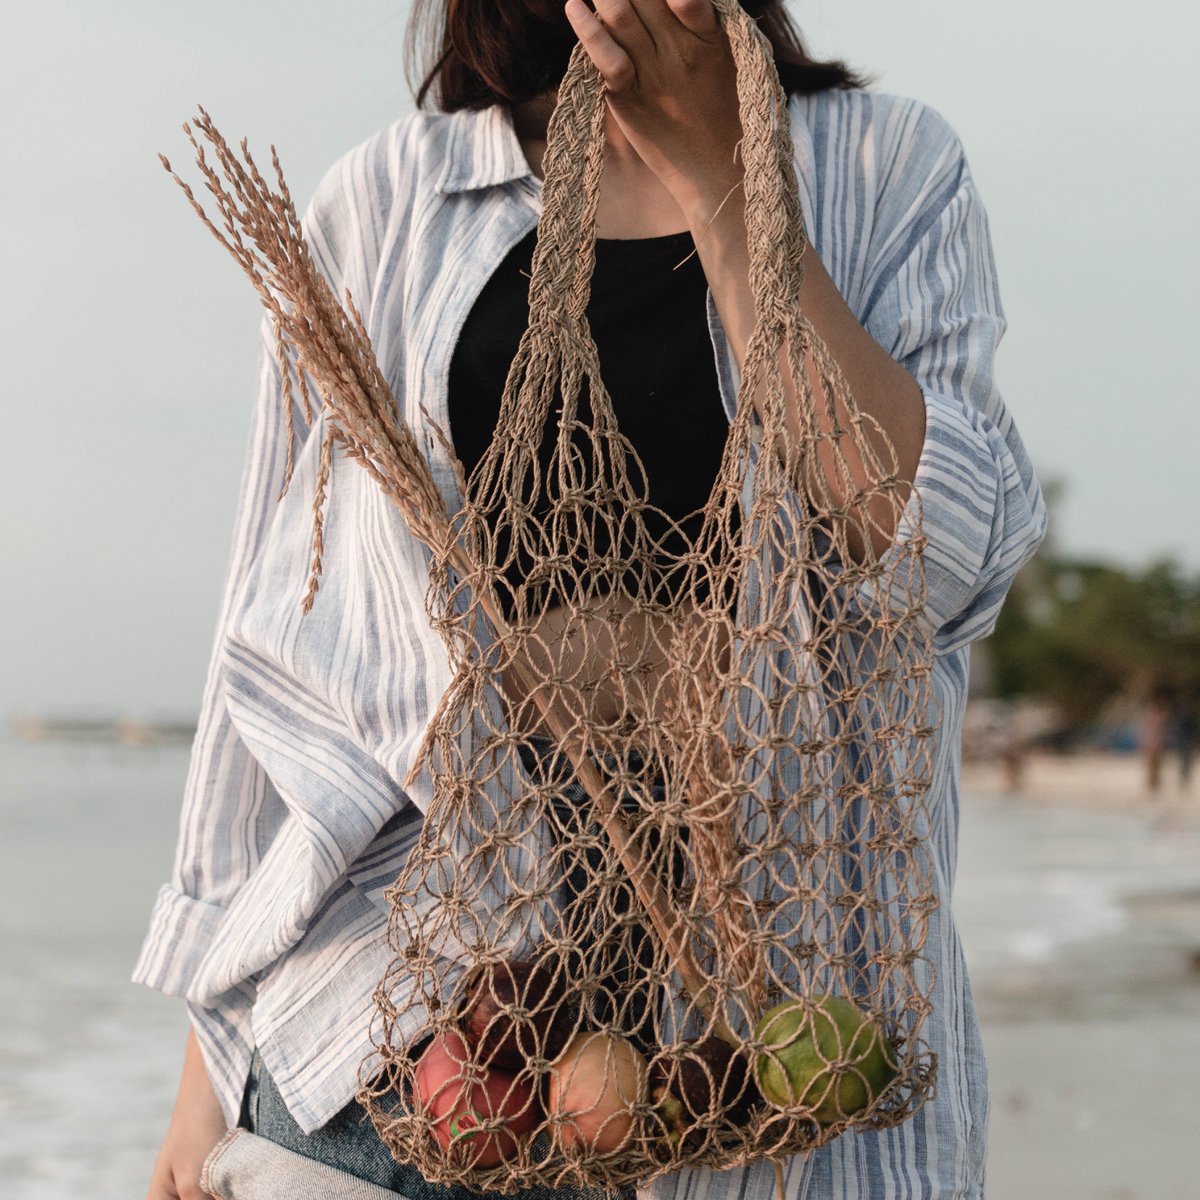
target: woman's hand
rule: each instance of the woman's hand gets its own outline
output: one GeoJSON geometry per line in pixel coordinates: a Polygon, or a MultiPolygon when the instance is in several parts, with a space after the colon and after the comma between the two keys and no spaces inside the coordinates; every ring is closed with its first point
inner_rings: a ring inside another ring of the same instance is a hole
{"type": "MultiPolygon", "coordinates": [[[[742,164],[732,154],[742,135],[732,52],[711,0],[595,0],[596,15],[580,0],[566,0],[566,15],[606,83],[609,111],[634,150],[676,200],[690,226],[714,302],[739,372],[758,321],[758,306],[751,289],[742,164]]],[[[895,454],[901,505],[915,476],[925,436],[925,400],[914,378],[876,343],[844,301],[815,253],[808,256],[798,304],[839,366],[860,411],[870,416],[887,437],[880,438],[870,424],[865,435],[884,464],[895,454]]],[[[883,555],[894,537],[899,510],[891,494],[877,494],[877,473],[854,443],[834,433],[854,423],[844,405],[833,415],[820,405],[812,416],[819,433],[815,453],[824,479],[818,499],[846,509],[844,528],[848,554],[856,561],[866,561],[868,537],[873,556],[883,555]]],[[[781,361],[788,431],[795,443],[809,421],[791,382],[792,363],[781,361]]],[[[808,359],[804,364],[815,397],[824,393],[820,363],[808,359]]],[[[797,489],[808,489],[809,480],[797,478],[797,489]]],[[[760,406],[761,389],[750,400],[760,406]]]]}
{"type": "Polygon", "coordinates": [[[200,1188],[201,1169],[206,1158],[227,1131],[226,1121],[209,1079],[196,1038],[193,1032],[189,1034],[179,1089],[171,1120],[156,1161],[146,1200],[201,1200],[209,1195],[200,1188]]]}
{"type": "Polygon", "coordinates": [[[735,161],[735,149],[742,136],[736,88],[736,70],[730,46],[711,0],[595,0],[595,14],[580,0],[567,0],[565,11],[569,21],[605,81],[609,110],[636,152],[685,210],[702,198],[724,193],[742,179],[742,165],[735,161]]]}

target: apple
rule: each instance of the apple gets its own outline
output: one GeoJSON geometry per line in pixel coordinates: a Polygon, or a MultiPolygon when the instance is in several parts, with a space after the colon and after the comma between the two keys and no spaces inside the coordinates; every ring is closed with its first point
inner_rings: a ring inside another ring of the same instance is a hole
{"type": "Polygon", "coordinates": [[[415,1094],[421,1111],[431,1119],[431,1135],[446,1149],[461,1153],[468,1165],[487,1168],[516,1155],[520,1140],[540,1123],[543,1115],[531,1085],[510,1073],[494,1068],[474,1069],[475,1083],[468,1079],[469,1052],[463,1038],[455,1031],[436,1035],[418,1062],[415,1073],[415,1094]],[[481,1125],[502,1117],[503,1123],[497,1128],[481,1133],[481,1125]]]}
{"type": "Polygon", "coordinates": [[[594,1154],[610,1154],[623,1148],[633,1132],[635,1115],[631,1109],[646,1099],[648,1070],[645,1059],[628,1038],[612,1033],[582,1031],[571,1039],[561,1057],[550,1068],[547,1109],[554,1119],[555,1137],[564,1150],[581,1149],[594,1154]]]}

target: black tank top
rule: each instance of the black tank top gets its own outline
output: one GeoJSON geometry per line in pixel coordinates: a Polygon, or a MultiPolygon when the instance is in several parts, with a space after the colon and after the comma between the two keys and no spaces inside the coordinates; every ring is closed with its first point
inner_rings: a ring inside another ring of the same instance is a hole
{"type": "MultiPolygon", "coordinates": [[[[690,231],[644,239],[597,239],[595,265],[587,314],[598,352],[603,381],[609,393],[621,433],[632,443],[645,469],[648,502],[681,524],[684,535],[666,534],[668,526],[656,513],[645,513],[648,531],[671,555],[681,553],[700,528],[699,516],[690,516],[708,502],[727,436],[729,423],[720,397],[705,304],[706,278],[697,255],[675,269],[695,248],[690,231]]],[[[451,440],[468,478],[491,442],[507,375],[529,318],[528,289],[536,231],[531,231],[506,257],[486,285],[467,318],[451,362],[448,404],[451,440]]],[[[540,454],[543,469],[549,465],[562,396],[558,396],[540,454]]],[[[529,566],[518,558],[505,575],[514,588],[529,566]]],[[[580,420],[591,421],[585,386],[579,401],[580,420]]],[[[658,598],[673,598],[672,577],[668,577],[658,598]]],[[[504,607],[511,616],[511,604],[501,588],[504,607]]],[[[535,609],[554,599],[546,593],[535,609]]]]}

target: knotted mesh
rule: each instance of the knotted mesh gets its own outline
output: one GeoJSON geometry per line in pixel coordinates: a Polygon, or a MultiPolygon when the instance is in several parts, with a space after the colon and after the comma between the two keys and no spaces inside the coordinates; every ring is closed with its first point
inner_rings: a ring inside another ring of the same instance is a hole
{"type": "Polygon", "coordinates": [[[511,367],[492,444],[467,480],[447,553],[432,559],[427,604],[456,670],[414,770],[429,769],[436,785],[420,842],[389,897],[395,962],[380,991],[378,1045],[387,1069],[363,1093],[383,1140],[432,1181],[506,1189],[531,1183],[642,1181],[688,1162],[716,1167],[806,1150],[845,1130],[900,1122],[930,1093],[934,1062],[920,1035],[933,979],[922,950],[932,893],[923,804],[931,764],[930,640],[923,624],[919,516],[908,511],[913,535],[881,560],[872,551],[872,524],[894,529],[904,504],[887,438],[852,402],[840,372],[798,307],[804,239],[784,97],[765,41],[737,3],[718,4],[738,64],[752,285],[759,318],[742,366],[738,403],[718,475],[695,536],[650,503],[643,465],[616,423],[587,318],[606,109],[599,75],[577,48],[550,124],[527,328],[511,367]]]}

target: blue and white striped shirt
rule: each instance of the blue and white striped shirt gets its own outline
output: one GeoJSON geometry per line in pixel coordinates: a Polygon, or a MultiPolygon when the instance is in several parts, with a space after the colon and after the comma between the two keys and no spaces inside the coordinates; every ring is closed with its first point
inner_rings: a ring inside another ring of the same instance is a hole
{"type": "MultiPolygon", "coordinates": [[[[134,979],[187,1000],[208,1068],[227,1114],[234,1119],[255,1045],[301,1128],[311,1132],[353,1097],[360,1061],[371,1051],[372,992],[387,966],[385,889],[395,880],[431,794],[427,776],[406,793],[400,786],[450,673],[445,649],[425,614],[426,556],[389,500],[356,464],[333,470],[322,585],[311,614],[299,611],[308,573],[312,496],[323,428],[291,415],[300,442],[292,487],[279,502],[287,442],[269,331],[264,321],[262,366],[227,580],[186,789],[174,875],[160,893],[134,979]]],[[[927,1036],[940,1061],[938,1097],[896,1130],[843,1137],[788,1167],[788,1197],[839,1200],[981,1196],[987,1106],[985,1065],[962,955],[949,908],[957,841],[959,752],[970,643],[991,630],[1011,579],[1045,534],[1045,508],[1031,464],[993,381],[993,356],[1004,327],[985,216],[958,139],[939,116],[913,101],[840,89],[789,102],[796,170],[811,241],[848,304],[878,343],[911,371],[926,396],[927,433],[916,481],[923,508],[929,620],[937,633],[933,685],[942,716],[929,803],[941,901],[926,944],[938,972],[927,1036]]],[[[419,113],[400,119],[339,159],[322,181],[304,219],[311,247],[338,295],[348,288],[363,316],[378,358],[453,512],[459,504],[450,462],[417,405],[447,429],[447,379],[455,341],[477,296],[504,256],[537,223],[542,195],[503,105],[477,112],[419,113]]],[[[715,1200],[772,1192],[772,1169],[763,1164],[720,1174],[696,1169],[658,1179],[644,1191],[658,1200],[715,1200]]],[[[723,403],[733,415],[738,373],[709,291],[707,313],[723,403]]]]}

